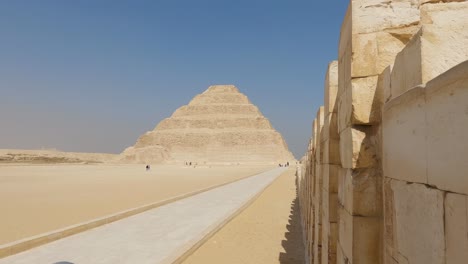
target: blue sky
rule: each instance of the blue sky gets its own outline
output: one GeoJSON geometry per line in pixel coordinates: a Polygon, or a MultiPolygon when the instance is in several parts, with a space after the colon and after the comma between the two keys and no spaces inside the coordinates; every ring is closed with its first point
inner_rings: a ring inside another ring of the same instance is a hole
{"type": "Polygon", "coordinates": [[[329,61],[336,59],[340,27],[347,7],[347,1],[330,0],[326,1],[246,0],[229,1],[213,0],[183,1],[179,0],[165,1],[28,1],[0,1],[0,148],[54,148],[67,151],[118,153],[135,142],[139,135],[154,128],[157,123],[213,84],[234,84],[256,104],[277,130],[282,133],[293,153],[300,159],[306,149],[311,132],[311,124],[317,109],[323,102],[324,75],[329,61]]]}

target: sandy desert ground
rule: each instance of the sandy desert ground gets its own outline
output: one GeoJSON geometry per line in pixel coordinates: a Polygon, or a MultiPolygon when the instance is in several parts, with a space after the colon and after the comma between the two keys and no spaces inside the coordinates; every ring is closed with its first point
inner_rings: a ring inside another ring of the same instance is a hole
{"type": "Polygon", "coordinates": [[[150,172],[145,171],[144,165],[31,165],[1,164],[0,170],[0,245],[13,241],[71,225],[128,209],[159,201],[182,194],[235,180],[262,172],[272,167],[266,166],[225,166],[199,167],[195,168],[171,165],[153,166],[150,172]]]}
{"type": "Polygon", "coordinates": [[[285,172],[271,185],[248,207],[206,242],[182,263],[185,264],[203,264],[212,263],[235,264],[273,264],[277,263],[286,264],[295,264],[304,263],[305,256],[300,223],[299,208],[296,193],[294,170],[292,168],[285,172]]]}

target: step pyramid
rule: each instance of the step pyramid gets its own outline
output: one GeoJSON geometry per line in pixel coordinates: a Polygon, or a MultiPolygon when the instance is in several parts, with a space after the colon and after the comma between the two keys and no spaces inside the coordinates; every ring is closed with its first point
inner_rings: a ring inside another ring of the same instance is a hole
{"type": "Polygon", "coordinates": [[[233,85],[216,85],[210,87],[204,92],[194,97],[189,104],[179,108],[169,117],[160,122],[153,131],[147,132],[138,139],[135,145],[126,149],[121,155],[123,161],[135,163],[188,162],[200,164],[223,163],[231,164],[242,163],[280,163],[291,162],[295,160],[282,137],[272,126],[255,105],[233,85]]]}

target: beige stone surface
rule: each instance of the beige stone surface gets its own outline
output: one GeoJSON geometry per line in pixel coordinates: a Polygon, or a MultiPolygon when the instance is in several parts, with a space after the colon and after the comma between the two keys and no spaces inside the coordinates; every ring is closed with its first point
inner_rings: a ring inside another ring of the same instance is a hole
{"type": "Polygon", "coordinates": [[[337,113],[337,108],[336,101],[338,90],[338,61],[333,61],[329,63],[325,79],[324,98],[324,111],[325,111],[324,115],[327,116],[331,113],[337,113]]]}
{"type": "Polygon", "coordinates": [[[359,78],[378,75],[389,65],[393,63],[396,56],[405,46],[405,44],[409,42],[412,36],[416,33],[420,26],[410,26],[412,27],[398,28],[366,34],[354,34],[352,37],[352,47],[351,68],[351,77],[355,78],[359,78]]]}
{"type": "Polygon", "coordinates": [[[275,130],[255,105],[233,85],[216,85],[210,87],[204,92],[194,97],[190,103],[177,109],[171,117],[160,122],[153,131],[147,132],[138,139],[134,146],[127,149],[122,153],[121,158],[123,162],[148,163],[159,163],[163,162],[182,163],[187,161],[200,164],[221,163],[225,164],[250,163],[268,163],[275,164],[295,161],[280,133],[275,130]]]}
{"type": "Polygon", "coordinates": [[[323,173],[327,178],[323,180],[323,189],[331,193],[338,193],[338,179],[341,168],[342,167],[338,165],[328,164],[324,164],[322,165],[323,173]]]}
{"type": "Polygon", "coordinates": [[[299,215],[298,201],[296,200],[294,180],[294,170],[291,169],[284,173],[269,187],[246,209],[225,226],[205,243],[182,263],[187,264],[199,264],[217,263],[236,264],[240,263],[263,264],[287,264],[304,263],[304,252],[299,215]]]}
{"type": "Polygon", "coordinates": [[[428,131],[426,124],[426,116],[425,89],[422,87],[417,87],[394,99],[385,105],[383,116],[383,168],[385,177],[413,182],[427,183],[427,152],[426,139],[428,131]]]}
{"type": "Polygon", "coordinates": [[[337,165],[341,164],[340,157],[340,152],[339,139],[329,139],[321,144],[321,149],[323,149],[323,163],[326,164],[333,164],[337,165]]]}
{"type": "Polygon", "coordinates": [[[426,85],[427,133],[427,166],[428,180],[429,184],[437,186],[437,188],[468,195],[468,179],[467,175],[468,167],[468,157],[467,153],[468,147],[468,61],[446,72],[426,85]]]}
{"type": "Polygon", "coordinates": [[[401,28],[413,25],[418,23],[420,18],[420,14],[418,6],[418,0],[402,0],[396,1],[374,0],[353,0],[351,3],[352,9],[352,33],[368,33],[382,31],[385,29],[397,28],[401,28]]]}
{"type": "MultiPolygon", "coordinates": [[[[454,16],[451,22],[455,25],[465,25],[465,27],[455,27],[441,26],[437,24],[428,24],[424,25],[403,50],[397,56],[391,76],[391,96],[395,97],[420,84],[424,84],[453,67],[462,62],[468,60],[468,33],[465,29],[468,24],[465,17],[458,17],[454,16]]],[[[464,8],[466,14],[468,8],[464,8]]],[[[467,6],[468,3],[461,3],[467,6]]]]}
{"type": "Polygon", "coordinates": [[[322,229],[323,234],[322,235],[322,251],[321,256],[322,258],[320,263],[323,264],[327,263],[334,264],[336,263],[336,243],[338,235],[337,230],[338,232],[338,223],[328,223],[324,222],[322,229]]]}
{"type": "Polygon", "coordinates": [[[340,245],[338,243],[337,248],[337,254],[336,259],[337,257],[336,263],[339,264],[352,264],[351,260],[346,256],[344,255],[343,250],[342,250],[340,245]]]}
{"type": "Polygon", "coordinates": [[[378,85],[378,76],[370,76],[372,77],[360,78],[354,78],[351,82],[351,88],[344,91],[338,100],[338,130],[341,132],[352,125],[368,125],[380,123],[383,92],[378,85]]]}
{"type": "Polygon", "coordinates": [[[391,73],[393,66],[393,64],[385,68],[383,72],[378,76],[378,90],[382,91],[382,109],[384,106],[384,104],[390,100],[392,96],[391,91],[391,73]]]}
{"type": "Polygon", "coordinates": [[[420,17],[418,8],[412,0],[394,2],[392,1],[360,0],[359,1],[353,0],[351,3],[342,26],[339,49],[339,62],[340,82],[339,95],[343,91],[351,77],[366,77],[380,74],[386,66],[392,63],[397,53],[402,49],[412,36],[416,33],[420,17]]]}
{"type": "MultiPolygon", "coordinates": [[[[431,0],[432,4],[426,4],[420,7],[420,11],[421,21],[422,24],[431,24],[435,25],[449,29],[458,28],[464,28],[468,22],[466,19],[466,15],[468,11],[468,2],[465,0],[446,0],[438,1],[432,1],[431,0]]],[[[421,2],[431,2],[426,0],[421,0],[421,2]]]]}
{"type": "Polygon", "coordinates": [[[338,84],[337,103],[343,92],[350,88],[351,75],[351,69],[352,45],[352,25],[351,21],[352,17],[352,3],[348,7],[344,20],[341,27],[339,44],[338,55],[338,84]]]}
{"type": "Polygon", "coordinates": [[[394,195],[389,202],[392,204],[393,210],[390,214],[385,213],[385,218],[393,217],[392,226],[386,223],[386,227],[391,229],[385,231],[393,236],[393,244],[386,243],[386,251],[390,251],[393,255],[393,258],[399,260],[398,263],[436,263],[445,263],[445,242],[444,219],[444,193],[438,189],[429,188],[422,184],[412,183],[408,183],[396,180],[391,180],[390,184],[385,184],[385,188],[392,188],[390,193],[394,195]]]}
{"type": "Polygon", "coordinates": [[[338,195],[340,203],[349,214],[361,216],[377,216],[381,215],[382,208],[381,183],[381,176],[377,168],[367,168],[365,169],[342,169],[339,178],[339,182],[338,195]]]}
{"type": "Polygon", "coordinates": [[[445,200],[445,228],[446,258],[446,264],[454,264],[463,263],[468,260],[468,196],[450,193],[447,193],[445,200]]]}
{"type": "Polygon", "coordinates": [[[324,124],[324,126],[322,136],[322,142],[327,140],[330,139],[337,139],[339,140],[338,118],[338,114],[336,113],[330,113],[329,115],[325,117],[324,124]]]}
{"type": "Polygon", "coordinates": [[[153,166],[150,171],[146,173],[144,165],[0,165],[0,201],[9,201],[0,203],[0,245],[9,242],[65,227],[129,209],[160,201],[186,193],[249,176],[267,170],[269,166],[236,166],[186,167],[170,165],[153,166]]]}
{"type": "Polygon", "coordinates": [[[372,128],[364,126],[353,126],[355,127],[350,127],[344,130],[340,133],[340,155],[341,163],[343,168],[366,168],[375,165],[376,161],[376,156],[374,144],[372,137],[373,132],[372,128]]]}
{"type": "Polygon", "coordinates": [[[338,254],[338,263],[348,263],[342,260],[346,257],[351,263],[368,264],[372,264],[379,263],[380,231],[379,219],[372,217],[362,217],[350,215],[344,208],[340,207],[339,210],[339,242],[342,252],[338,254]]]}

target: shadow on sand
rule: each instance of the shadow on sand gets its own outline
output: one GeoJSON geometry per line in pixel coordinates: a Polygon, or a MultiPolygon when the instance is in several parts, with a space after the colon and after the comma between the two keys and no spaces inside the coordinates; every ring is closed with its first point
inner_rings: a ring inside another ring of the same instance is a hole
{"type": "Polygon", "coordinates": [[[279,256],[279,260],[281,264],[301,264],[305,263],[305,251],[303,242],[302,229],[300,221],[299,203],[296,195],[296,199],[292,202],[288,225],[287,226],[287,230],[288,230],[285,234],[285,240],[282,241],[282,245],[286,253],[281,252],[279,256]]]}

